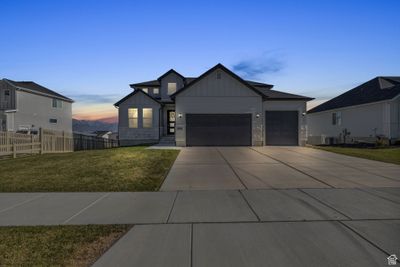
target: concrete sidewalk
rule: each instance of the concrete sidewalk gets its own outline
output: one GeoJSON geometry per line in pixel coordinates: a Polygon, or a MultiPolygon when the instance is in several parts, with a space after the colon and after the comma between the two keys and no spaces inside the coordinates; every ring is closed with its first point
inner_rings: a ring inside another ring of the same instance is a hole
{"type": "Polygon", "coordinates": [[[400,203],[398,197],[400,193],[400,188],[375,188],[374,191],[358,189],[309,189],[222,191],[147,192],[123,193],[10,193],[0,194],[0,226],[25,225],[95,224],[152,224],[185,223],[260,222],[335,220],[385,220],[400,219],[400,203]]]}
{"type": "Polygon", "coordinates": [[[398,252],[400,231],[400,188],[376,188],[367,190],[361,189],[317,189],[201,191],[122,193],[12,193],[0,194],[0,226],[17,225],[101,224],[134,224],[133,228],[111,248],[96,262],[95,266],[285,266],[384,266],[387,255],[398,252]]]}

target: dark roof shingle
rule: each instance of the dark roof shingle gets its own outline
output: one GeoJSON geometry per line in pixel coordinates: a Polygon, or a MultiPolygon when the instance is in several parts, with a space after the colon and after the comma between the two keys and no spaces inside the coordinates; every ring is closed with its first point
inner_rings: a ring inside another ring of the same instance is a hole
{"type": "Polygon", "coordinates": [[[322,112],[323,111],[346,107],[376,102],[391,99],[395,97],[400,94],[400,77],[377,77],[360,85],[330,100],[308,111],[308,113],[322,112]]]}
{"type": "Polygon", "coordinates": [[[60,98],[67,101],[72,102],[73,102],[73,100],[56,92],[38,84],[34,82],[30,81],[13,81],[8,79],[4,79],[12,85],[19,88],[25,89],[42,94],[48,95],[53,97],[60,98]]]}

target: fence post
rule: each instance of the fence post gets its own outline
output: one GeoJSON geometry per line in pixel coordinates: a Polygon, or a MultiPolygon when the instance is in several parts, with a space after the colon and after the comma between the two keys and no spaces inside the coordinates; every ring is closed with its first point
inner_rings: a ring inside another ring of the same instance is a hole
{"type": "Polygon", "coordinates": [[[43,149],[44,151],[44,143],[43,130],[41,127],[39,130],[39,134],[40,150],[40,154],[43,154],[44,153],[43,149]]]}
{"type": "Polygon", "coordinates": [[[6,138],[5,142],[6,148],[6,152],[7,152],[11,151],[11,145],[10,134],[7,130],[6,134],[6,138]]]}
{"type": "Polygon", "coordinates": [[[14,141],[13,146],[13,158],[16,158],[17,156],[16,145],[14,141]]]}
{"type": "Polygon", "coordinates": [[[31,135],[31,154],[35,153],[34,152],[34,139],[32,133],[31,135]]]}
{"type": "Polygon", "coordinates": [[[63,152],[65,152],[65,131],[62,131],[62,136],[63,140],[62,144],[63,142],[63,152]]]}

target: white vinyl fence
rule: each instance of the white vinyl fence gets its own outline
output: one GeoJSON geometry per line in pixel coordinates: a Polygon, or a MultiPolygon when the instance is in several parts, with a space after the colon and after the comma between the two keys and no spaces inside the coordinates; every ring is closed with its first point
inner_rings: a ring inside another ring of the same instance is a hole
{"type": "Polygon", "coordinates": [[[35,135],[19,133],[9,132],[0,132],[0,156],[6,156],[11,155],[15,158],[19,154],[34,154],[57,153],[73,152],[74,148],[74,142],[72,133],[69,133],[44,129],[40,129],[39,134],[35,135]]]}

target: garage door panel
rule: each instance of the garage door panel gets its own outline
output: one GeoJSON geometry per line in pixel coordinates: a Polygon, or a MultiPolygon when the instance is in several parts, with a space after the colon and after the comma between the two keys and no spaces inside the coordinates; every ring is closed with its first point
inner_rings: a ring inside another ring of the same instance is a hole
{"type": "Polygon", "coordinates": [[[265,120],[265,139],[267,145],[298,145],[298,111],[266,111],[265,120]]]}
{"type": "Polygon", "coordinates": [[[251,146],[251,114],[186,114],[186,141],[188,146],[251,146]]]}

